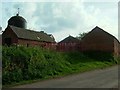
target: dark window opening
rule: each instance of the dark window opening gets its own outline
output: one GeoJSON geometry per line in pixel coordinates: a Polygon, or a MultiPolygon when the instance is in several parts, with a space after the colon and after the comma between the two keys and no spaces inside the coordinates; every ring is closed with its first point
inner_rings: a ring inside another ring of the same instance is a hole
{"type": "Polygon", "coordinates": [[[27,47],[29,47],[29,44],[27,42],[27,47]]]}
{"type": "Polygon", "coordinates": [[[11,39],[12,38],[5,38],[5,43],[8,47],[9,46],[12,44],[11,39]]]}

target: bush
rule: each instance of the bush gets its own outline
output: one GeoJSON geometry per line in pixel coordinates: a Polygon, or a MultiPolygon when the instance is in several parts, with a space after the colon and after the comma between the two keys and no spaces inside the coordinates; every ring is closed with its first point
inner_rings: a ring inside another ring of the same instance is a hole
{"type": "Polygon", "coordinates": [[[25,80],[45,78],[49,76],[58,75],[60,73],[65,71],[66,72],[65,70],[69,71],[69,62],[65,61],[65,60],[60,54],[53,51],[46,50],[42,48],[36,47],[24,47],[20,46],[22,47],[3,47],[2,53],[3,55],[2,59],[3,67],[3,85],[8,84],[10,84],[14,82],[18,82],[22,80],[25,80]]]}
{"type": "Polygon", "coordinates": [[[39,79],[43,78],[57,76],[55,75],[67,74],[78,71],[82,71],[89,70],[99,67],[99,68],[111,65],[111,61],[112,63],[116,63],[117,61],[117,57],[115,61],[113,61],[113,57],[112,54],[108,53],[98,52],[87,52],[83,54],[84,53],[76,52],[59,52],[48,50],[38,47],[27,47],[19,46],[21,47],[16,47],[10,46],[12,47],[7,47],[3,46],[2,51],[2,75],[3,73],[2,81],[3,85],[10,84],[22,81],[29,80],[39,79]]]}
{"type": "Polygon", "coordinates": [[[85,54],[85,55],[90,58],[100,61],[109,61],[114,60],[114,58],[113,54],[109,52],[95,51],[88,51],[83,53],[85,54]]]}

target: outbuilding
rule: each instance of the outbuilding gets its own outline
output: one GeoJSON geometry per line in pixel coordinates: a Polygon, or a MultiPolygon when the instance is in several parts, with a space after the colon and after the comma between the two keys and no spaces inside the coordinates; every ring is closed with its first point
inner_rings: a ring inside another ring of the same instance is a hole
{"type": "Polygon", "coordinates": [[[97,26],[93,29],[91,30],[93,31],[91,31],[82,38],[81,43],[81,50],[82,52],[93,51],[97,51],[106,52],[113,53],[113,54],[118,56],[119,54],[120,56],[120,43],[116,37],[115,39],[115,37],[104,30],[97,26]]]}
{"type": "Polygon", "coordinates": [[[70,35],[58,43],[57,48],[58,51],[70,52],[71,51],[78,51],[80,47],[80,40],[70,35]]]}

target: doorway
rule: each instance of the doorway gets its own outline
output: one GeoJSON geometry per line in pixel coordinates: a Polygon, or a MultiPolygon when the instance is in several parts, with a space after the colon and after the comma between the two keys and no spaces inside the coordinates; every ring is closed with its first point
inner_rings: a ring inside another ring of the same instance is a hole
{"type": "Polygon", "coordinates": [[[12,44],[11,39],[12,38],[5,38],[5,43],[8,47],[9,46],[12,44]]]}

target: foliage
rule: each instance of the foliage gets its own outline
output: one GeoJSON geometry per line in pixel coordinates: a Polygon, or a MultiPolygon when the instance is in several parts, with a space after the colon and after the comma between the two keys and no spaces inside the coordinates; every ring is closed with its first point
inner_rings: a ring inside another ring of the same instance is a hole
{"type": "Polygon", "coordinates": [[[90,58],[95,59],[101,61],[109,61],[114,60],[113,54],[109,52],[95,51],[88,51],[83,53],[90,58]]]}
{"type": "Polygon", "coordinates": [[[12,47],[2,47],[2,77],[3,75],[2,80],[3,85],[7,85],[10,84],[27,80],[41,79],[49,77],[60,76],[58,75],[63,75],[76,72],[81,72],[94,69],[99,68],[105,67],[116,63],[116,61],[114,62],[113,58],[108,54],[104,54],[108,56],[104,57],[103,56],[101,52],[101,57],[98,57],[95,55],[93,54],[85,54],[78,52],[59,52],[48,50],[38,47],[25,47],[21,46],[17,47],[10,46],[12,47]],[[93,57],[95,56],[97,57],[93,57]],[[102,59],[99,59],[100,58],[102,59]]]}
{"type": "Polygon", "coordinates": [[[75,37],[81,40],[88,32],[84,32],[82,33],[81,33],[77,36],[75,37]]]}
{"type": "Polygon", "coordinates": [[[46,50],[42,48],[34,47],[3,47],[2,53],[3,55],[2,59],[3,71],[3,84],[9,84],[13,82],[18,82],[22,80],[27,80],[40,78],[44,78],[48,76],[58,75],[60,72],[64,72],[64,69],[69,71],[69,62],[65,61],[63,57],[60,54],[53,51],[46,50]]]}

